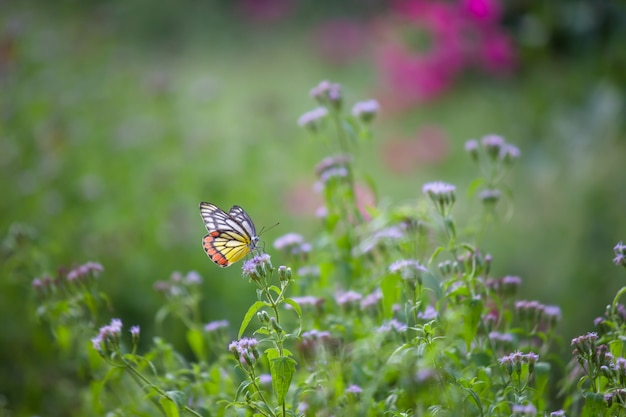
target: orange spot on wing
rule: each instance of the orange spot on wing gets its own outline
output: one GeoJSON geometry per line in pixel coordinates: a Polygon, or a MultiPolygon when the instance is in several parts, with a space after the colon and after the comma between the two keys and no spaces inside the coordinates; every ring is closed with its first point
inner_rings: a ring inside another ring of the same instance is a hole
{"type": "Polygon", "coordinates": [[[218,231],[214,231],[209,234],[210,236],[215,238],[216,237],[217,237],[222,233],[218,231]]]}

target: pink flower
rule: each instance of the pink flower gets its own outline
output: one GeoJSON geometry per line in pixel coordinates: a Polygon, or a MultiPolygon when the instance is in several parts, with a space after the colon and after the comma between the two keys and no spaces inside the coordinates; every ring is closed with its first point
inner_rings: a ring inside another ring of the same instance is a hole
{"type": "Polygon", "coordinates": [[[489,72],[494,73],[502,73],[509,72],[516,67],[516,57],[513,44],[509,36],[501,31],[497,30],[490,30],[483,34],[482,41],[478,48],[477,56],[479,59],[479,65],[489,72]]]}
{"type": "Polygon", "coordinates": [[[510,38],[499,25],[502,9],[499,0],[460,0],[444,2],[433,0],[400,0],[393,3],[391,15],[378,22],[377,26],[381,41],[376,51],[376,60],[381,76],[382,88],[392,91],[393,99],[384,102],[386,109],[391,102],[391,109],[433,100],[449,90],[460,74],[471,67],[477,67],[491,73],[508,72],[515,67],[515,52],[510,38]]]}
{"type": "Polygon", "coordinates": [[[490,23],[498,21],[501,15],[501,6],[497,0],[461,0],[461,7],[470,17],[478,22],[488,22],[490,23]]]}

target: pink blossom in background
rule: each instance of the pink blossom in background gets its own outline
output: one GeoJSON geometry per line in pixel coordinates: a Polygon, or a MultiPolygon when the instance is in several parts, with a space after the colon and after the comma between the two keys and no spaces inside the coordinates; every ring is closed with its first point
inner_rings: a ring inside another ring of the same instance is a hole
{"type": "MultiPolygon", "coordinates": [[[[460,0],[445,2],[434,0],[402,0],[392,3],[390,15],[378,21],[375,27],[380,41],[377,48],[375,58],[381,77],[382,88],[389,91],[394,99],[401,103],[398,107],[403,107],[433,100],[449,90],[462,72],[471,68],[477,68],[492,73],[509,73],[515,66],[515,51],[511,40],[499,23],[503,11],[499,0],[460,0]]],[[[382,98],[384,106],[389,100],[382,98]]]]}
{"type": "Polygon", "coordinates": [[[497,23],[501,16],[501,6],[499,0],[461,0],[461,8],[470,18],[478,22],[497,23]]]}
{"type": "Polygon", "coordinates": [[[517,59],[513,43],[511,39],[506,33],[499,31],[489,31],[483,34],[482,42],[477,53],[478,64],[488,72],[499,74],[505,74],[510,72],[516,67],[517,59]]]}
{"type": "Polygon", "coordinates": [[[347,19],[333,19],[320,23],[313,31],[313,38],[314,48],[321,59],[330,64],[340,66],[346,65],[363,55],[368,39],[368,34],[366,29],[363,24],[353,20],[347,19]]]}

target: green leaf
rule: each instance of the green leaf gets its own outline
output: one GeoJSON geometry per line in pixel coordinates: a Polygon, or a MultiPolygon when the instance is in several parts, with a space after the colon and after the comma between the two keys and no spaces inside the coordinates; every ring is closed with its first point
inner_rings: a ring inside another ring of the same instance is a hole
{"type": "Polygon", "coordinates": [[[389,318],[393,317],[393,305],[397,303],[400,297],[401,279],[397,274],[387,274],[383,279],[381,283],[381,288],[383,295],[383,318],[389,318]]]}
{"type": "Polygon", "coordinates": [[[158,400],[164,412],[167,417],[180,417],[180,411],[178,406],[175,400],[171,396],[169,392],[167,397],[162,397],[158,400]]]}
{"type": "Polygon", "coordinates": [[[481,300],[475,299],[470,299],[465,301],[465,318],[463,322],[463,335],[466,345],[467,350],[470,351],[471,349],[471,344],[476,334],[480,320],[483,309],[483,304],[481,300]]]}
{"type": "Polygon", "coordinates": [[[286,395],[290,387],[291,381],[296,369],[295,367],[296,361],[291,358],[285,357],[272,357],[268,354],[270,368],[270,372],[272,377],[272,386],[279,405],[284,404],[286,395]]]}
{"type": "Polygon", "coordinates": [[[238,335],[238,339],[240,339],[245,331],[248,325],[252,319],[256,314],[258,310],[267,305],[267,303],[260,301],[256,301],[249,309],[243,319],[238,335]]]}
{"type": "Polygon", "coordinates": [[[467,195],[468,199],[472,200],[471,199],[476,192],[477,190],[485,181],[483,178],[478,178],[474,180],[473,180],[468,187],[467,195]]]}
{"type": "Polygon", "coordinates": [[[205,341],[203,334],[200,330],[196,329],[190,329],[186,335],[188,344],[194,353],[197,358],[202,361],[206,360],[206,356],[205,341]]]}

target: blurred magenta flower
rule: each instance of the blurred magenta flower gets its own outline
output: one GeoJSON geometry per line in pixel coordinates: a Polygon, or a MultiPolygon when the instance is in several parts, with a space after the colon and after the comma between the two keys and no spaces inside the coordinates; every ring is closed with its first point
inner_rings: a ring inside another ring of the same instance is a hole
{"type": "Polygon", "coordinates": [[[483,22],[496,23],[501,16],[501,6],[498,0],[461,0],[460,6],[467,15],[478,22],[483,22]]]}
{"type": "Polygon", "coordinates": [[[390,16],[378,22],[377,28],[381,41],[376,53],[376,59],[383,86],[391,91],[405,106],[435,99],[450,88],[462,72],[470,68],[476,68],[492,73],[508,73],[515,67],[515,52],[510,39],[499,23],[502,12],[499,0],[459,0],[448,2],[442,2],[434,0],[400,0],[393,3],[390,16]]]}

